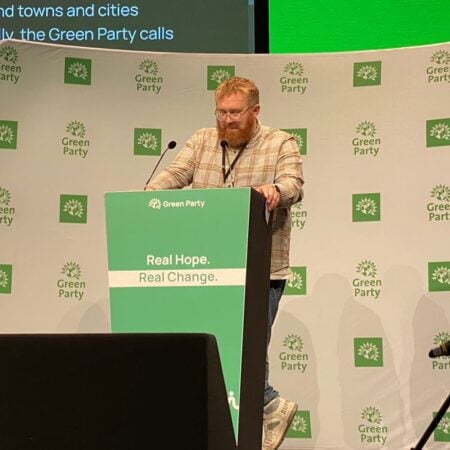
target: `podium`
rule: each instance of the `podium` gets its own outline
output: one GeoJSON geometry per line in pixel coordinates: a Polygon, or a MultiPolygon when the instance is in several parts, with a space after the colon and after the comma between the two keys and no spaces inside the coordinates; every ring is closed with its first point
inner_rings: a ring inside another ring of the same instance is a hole
{"type": "MultiPolygon", "coordinates": [[[[249,188],[232,189],[182,190],[107,193],[105,197],[108,253],[108,273],[110,294],[111,325],[113,333],[207,333],[216,337],[225,386],[223,393],[229,407],[221,420],[225,424],[230,421],[234,435],[233,449],[260,450],[261,442],[267,326],[267,316],[270,268],[271,231],[265,208],[265,200],[260,194],[249,188]]],[[[159,388],[168,391],[172,387],[168,384],[159,388]]],[[[184,383],[182,372],[177,382],[184,383]]]]}

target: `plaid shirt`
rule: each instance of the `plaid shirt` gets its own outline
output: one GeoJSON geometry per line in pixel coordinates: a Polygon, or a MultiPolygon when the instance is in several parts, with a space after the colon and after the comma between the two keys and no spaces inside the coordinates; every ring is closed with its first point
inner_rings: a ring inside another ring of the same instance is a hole
{"type": "MultiPolygon", "coordinates": [[[[303,183],[302,162],[295,138],[288,133],[258,124],[250,141],[235,164],[231,176],[224,182],[222,170],[222,152],[216,128],[206,128],[198,130],[187,142],[178,154],[172,164],[160,173],[146,188],[157,190],[181,188],[192,184],[192,189],[221,188],[230,186],[231,178],[235,187],[257,187],[267,184],[276,184],[279,189],[281,196],[278,207],[274,210],[273,219],[271,264],[271,279],[286,279],[289,275],[289,254],[291,225],[290,206],[301,199],[303,195],[302,188],[303,183]]],[[[228,158],[231,163],[239,151],[231,148],[228,152],[228,158]]]]}

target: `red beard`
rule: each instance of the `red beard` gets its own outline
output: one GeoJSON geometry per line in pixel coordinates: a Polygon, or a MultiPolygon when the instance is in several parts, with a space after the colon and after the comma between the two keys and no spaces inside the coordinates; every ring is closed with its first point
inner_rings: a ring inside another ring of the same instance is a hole
{"type": "Polygon", "coordinates": [[[245,145],[249,142],[254,130],[253,124],[249,121],[244,124],[243,128],[239,128],[239,124],[233,123],[223,124],[217,121],[217,128],[218,132],[219,140],[225,140],[231,148],[238,148],[245,145]]]}

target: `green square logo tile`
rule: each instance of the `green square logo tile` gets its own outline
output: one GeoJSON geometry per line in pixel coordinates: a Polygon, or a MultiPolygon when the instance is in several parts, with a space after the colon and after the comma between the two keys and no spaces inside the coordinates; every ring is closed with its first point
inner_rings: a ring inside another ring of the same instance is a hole
{"type": "Polygon", "coordinates": [[[446,146],[450,146],[450,118],[445,118],[441,119],[428,120],[426,123],[426,145],[428,148],[446,146]]]}
{"type": "Polygon", "coordinates": [[[430,292],[450,291],[450,261],[446,261],[442,262],[428,262],[428,287],[430,292]]]}
{"type": "Polygon", "coordinates": [[[6,149],[8,150],[13,149],[17,149],[18,124],[18,122],[14,121],[0,120],[0,149],[6,149]]]}
{"type": "Polygon", "coordinates": [[[161,155],[161,149],[162,131],[161,129],[139,128],[134,128],[134,155],[155,156],[161,155]]]}
{"type": "Polygon", "coordinates": [[[353,194],[352,199],[352,218],[353,222],[381,221],[381,204],[380,193],[367,193],[365,194],[353,194]]]}
{"type": "Polygon", "coordinates": [[[354,338],[354,357],[355,367],[383,367],[383,343],[382,338],[371,338],[354,338]]]}
{"type": "Polygon", "coordinates": [[[284,295],[307,295],[307,268],[303,266],[304,267],[291,267],[291,276],[287,280],[286,287],[285,285],[284,295]]]}
{"type": "Polygon", "coordinates": [[[87,85],[91,85],[92,67],[92,63],[90,59],[83,59],[79,58],[65,57],[64,83],[69,84],[87,85]]]}
{"type": "Polygon", "coordinates": [[[353,78],[353,86],[356,87],[372,86],[381,85],[381,75],[382,61],[374,61],[372,62],[368,62],[354,63],[353,78]]]}
{"type": "Polygon", "coordinates": [[[310,411],[297,411],[292,421],[290,426],[286,437],[289,438],[304,439],[308,439],[312,437],[311,426],[310,411]]]}
{"type": "MultiPolygon", "coordinates": [[[[434,432],[434,441],[439,442],[450,442],[450,412],[448,412],[444,414],[444,415],[441,419],[434,432]]],[[[437,413],[435,411],[432,416],[435,417],[437,413]]]]}
{"type": "Polygon", "coordinates": [[[12,290],[12,275],[13,269],[12,265],[4,264],[0,264],[0,294],[11,294],[12,290]]]}
{"type": "Polygon", "coordinates": [[[207,66],[207,90],[216,90],[217,86],[227,79],[235,76],[235,66],[207,66]]]}
{"type": "Polygon", "coordinates": [[[299,147],[300,153],[302,155],[306,155],[307,153],[307,129],[305,128],[297,128],[293,129],[284,129],[282,130],[294,136],[296,140],[299,147]]]}
{"type": "Polygon", "coordinates": [[[64,194],[60,196],[60,223],[66,223],[87,224],[87,211],[88,195],[76,195],[64,194]]]}

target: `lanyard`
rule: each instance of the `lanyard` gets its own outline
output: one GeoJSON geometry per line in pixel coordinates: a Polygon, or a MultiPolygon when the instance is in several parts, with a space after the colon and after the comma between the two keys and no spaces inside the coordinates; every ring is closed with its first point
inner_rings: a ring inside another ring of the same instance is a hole
{"type": "MultiPolygon", "coordinates": [[[[226,152],[227,150],[224,146],[222,149],[222,165],[223,181],[225,185],[227,179],[230,175],[242,153],[245,147],[241,147],[237,154],[230,165],[229,166],[228,170],[225,169],[225,164],[226,152]]],[[[234,181],[233,179],[232,185],[234,186],[234,181]]]]}

